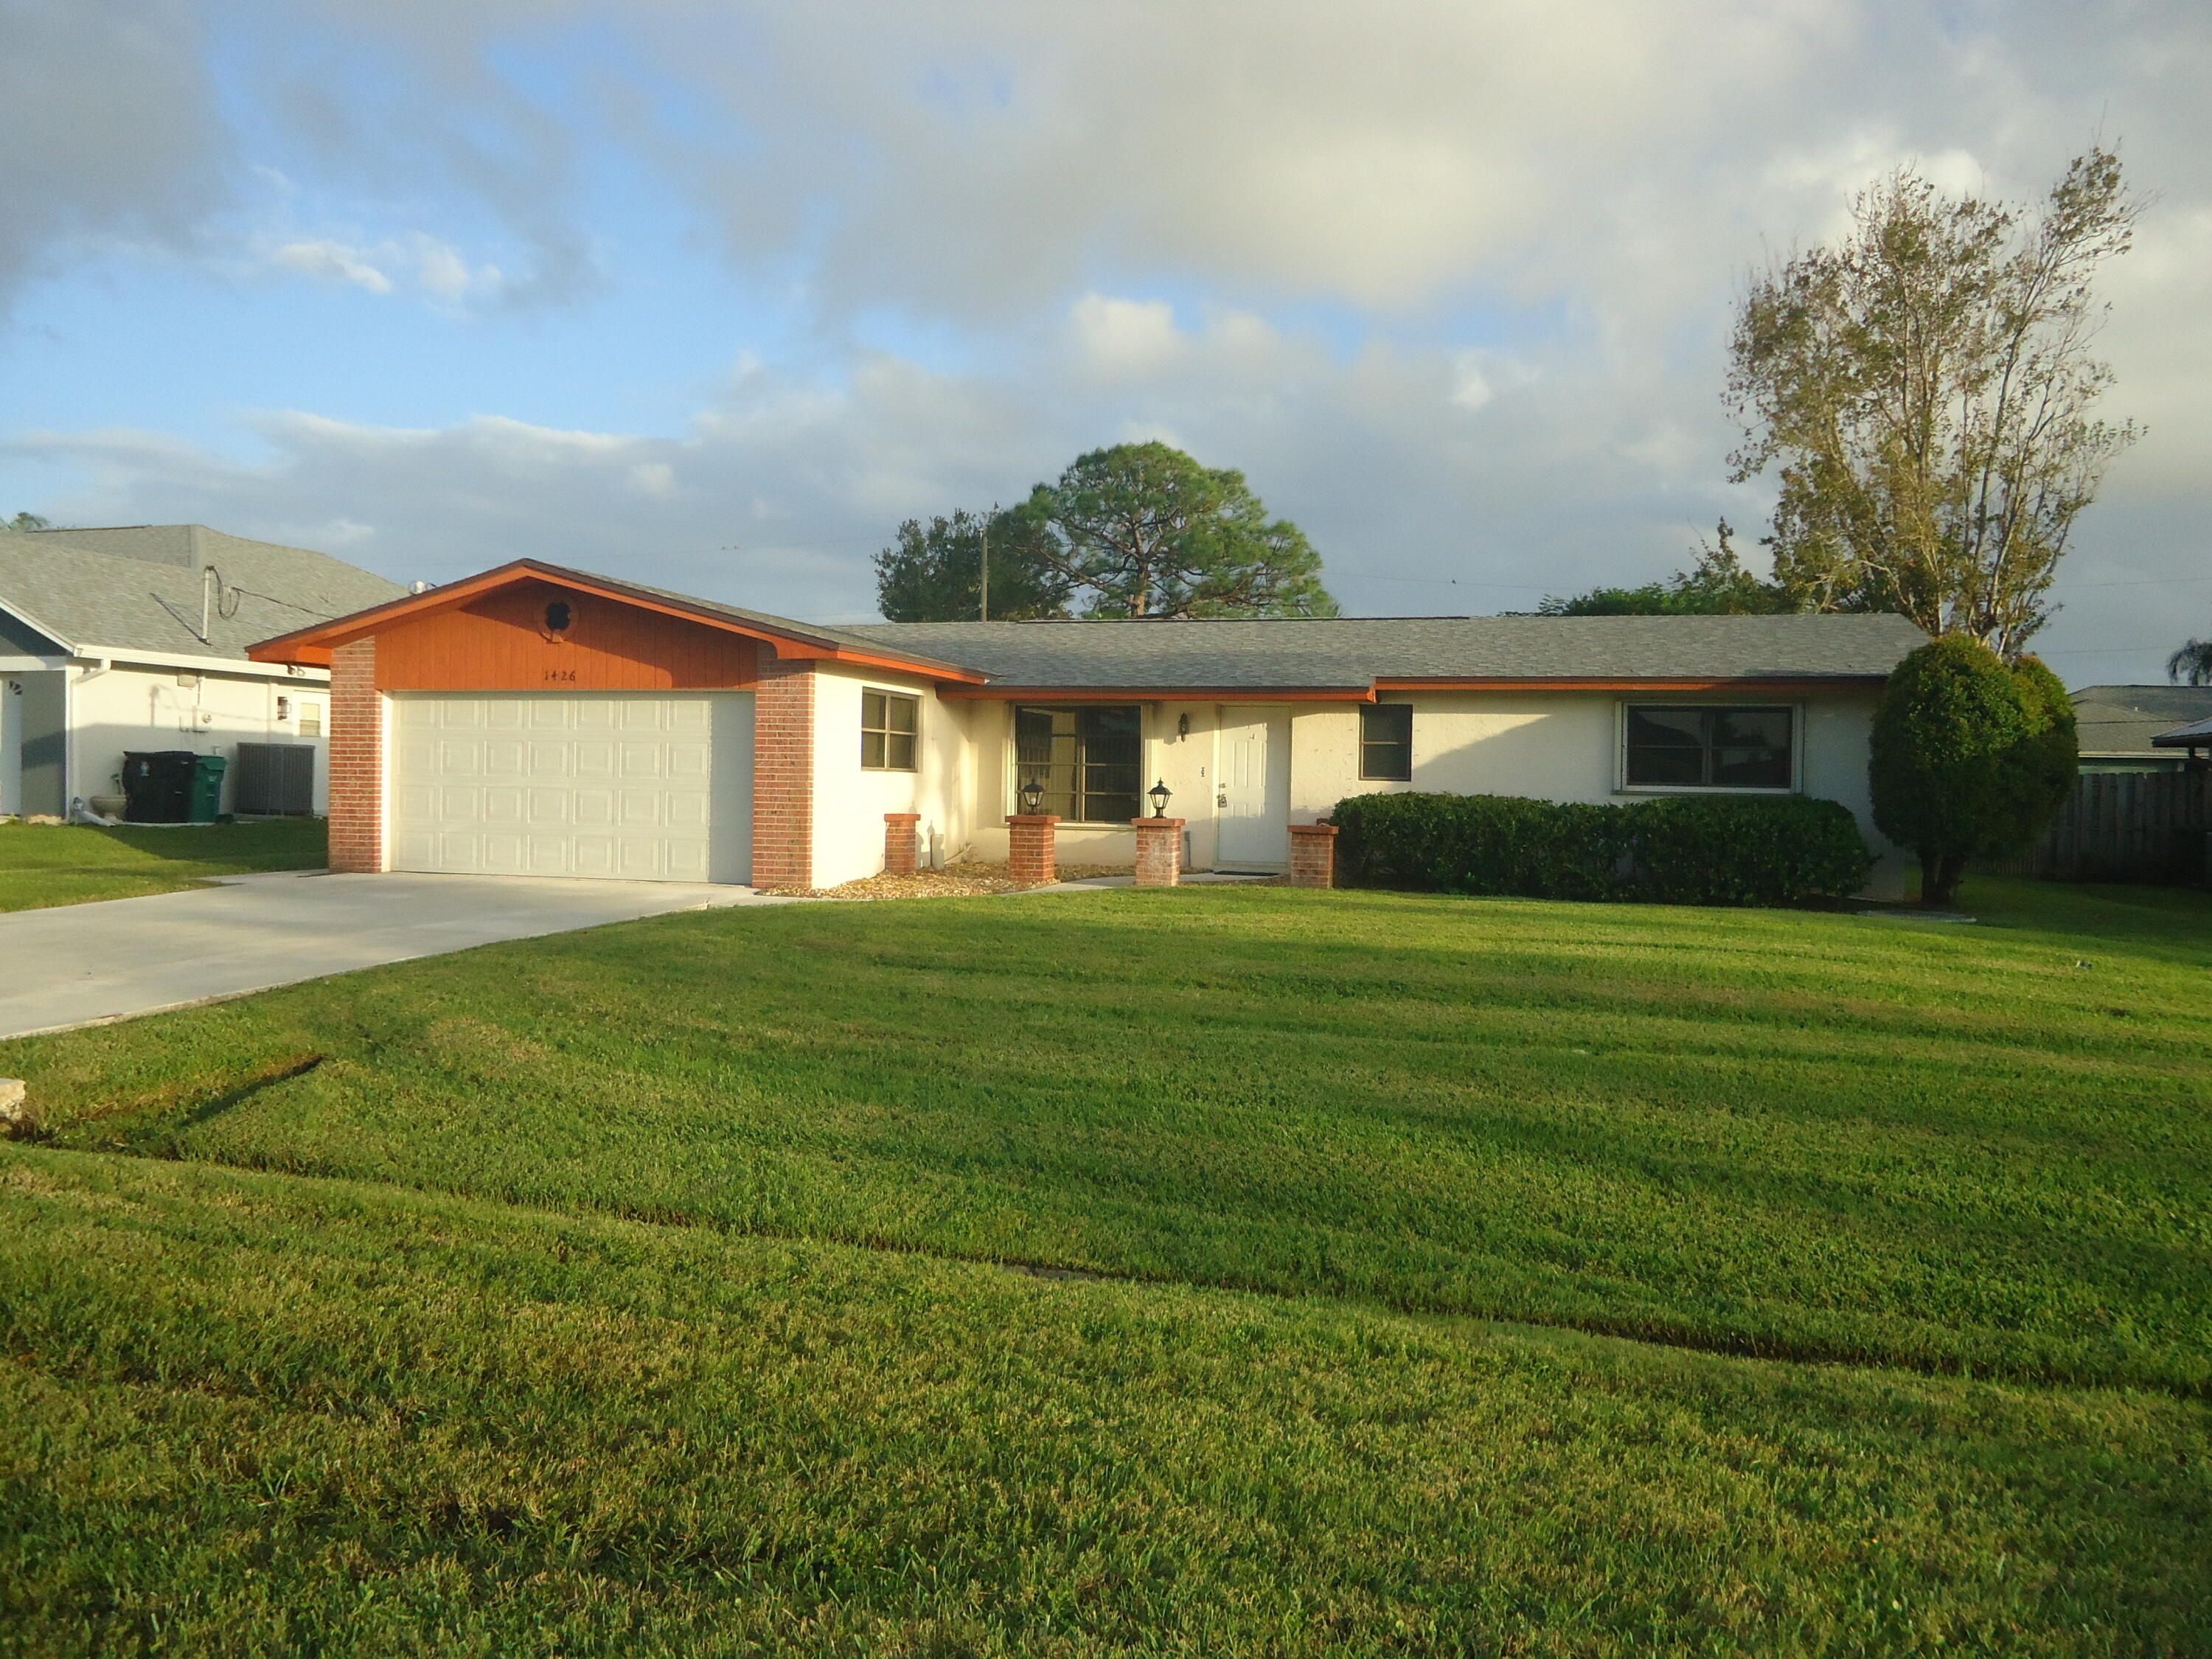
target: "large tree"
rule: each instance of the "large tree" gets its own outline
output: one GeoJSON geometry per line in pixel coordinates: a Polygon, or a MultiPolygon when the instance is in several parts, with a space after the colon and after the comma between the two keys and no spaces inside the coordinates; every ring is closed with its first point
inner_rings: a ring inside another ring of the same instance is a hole
{"type": "Polygon", "coordinates": [[[27,532],[52,528],[50,521],[40,515],[27,512],[19,512],[11,519],[0,521],[0,529],[17,532],[27,532]]]}
{"type": "Polygon", "coordinates": [[[1181,451],[1154,441],[1097,450],[1078,458],[1051,486],[1038,485],[1029,507],[1051,530],[1057,568],[1072,590],[1083,591],[1085,613],[1093,617],[1185,617],[1243,616],[1334,616],[1338,607],[1320,580],[1321,561],[1302,532],[1287,520],[1272,519],[1238,471],[1206,468],[1181,451]]]}
{"type": "MultiPolygon", "coordinates": [[[[1320,582],[1320,558],[1297,526],[1269,515],[1238,471],[1207,469],[1182,451],[1156,441],[1095,450],[1075,459],[1054,483],[1036,485],[1026,502],[992,517],[989,542],[989,617],[1010,620],[1065,616],[1073,606],[1089,617],[1170,618],[1250,616],[1334,616],[1338,605],[1320,582]]],[[[882,614],[892,621],[973,620],[982,613],[977,576],[982,551],[980,516],[962,512],[923,524],[910,520],[876,561],[882,614]]]]}
{"type": "Polygon", "coordinates": [[[2127,249],[2139,205],[2124,191],[2118,157],[2099,147],[2074,161],[2039,209],[1945,194],[1912,169],[1901,170],[1855,200],[1852,232],[1838,245],[1790,257],[1753,281],[1735,322],[1729,392],[1747,439],[1732,459],[1738,481],[1774,468],[1780,485],[1771,536],[1777,577],[1800,609],[1900,611],[1935,635],[1962,631],[2012,658],[2049,619],[2048,591],[2077,516],[2092,501],[2108,465],[2138,434],[2132,423],[2110,424],[2092,412],[2113,377],[2089,348],[2105,310],[2093,295],[2099,267],[2127,249]]]}
{"type": "Polygon", "coordinates": [[[1733,544],[1733,529],[1724,519],[1718,522],[1717,544],[1700,542],[1692,569],[1677,572],[1671,581],[1650,583],[1633,588],[1600,587],[1571,597],[1547,596],[1539,605],[1539,614],[1559,616],[1611,616],[1773,614],[1794,609],[1779,585],[1762,580],[1743,566],[1733,544]]]}
{"type": "Polygon", "coordinates": [[[890,621],[1028,620],[1066,617],[1070,589],[1059,572],[1058,551],[1042,520],[1025,503],[1017,508],[997,510],[987,516],[962,510],[927,522],[909,519],[898,527],[896,544],[875,557],[881,615],[890,621]],[[988,554],[988,593],[983,579],[988,554]]]}

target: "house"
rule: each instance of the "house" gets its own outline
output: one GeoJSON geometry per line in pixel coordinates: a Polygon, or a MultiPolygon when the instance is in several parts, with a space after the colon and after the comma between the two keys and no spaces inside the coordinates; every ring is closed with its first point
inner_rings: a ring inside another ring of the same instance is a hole
{"type": "MultiPolygon", "coordinates": [[[[246,647],[271,633],[380,604],[406,592],[402,586],[318,552],[234,537],[195,524],[0,532],[0,813],[64,814],[73,801],[117,794],[126,750],[186,750],[235,759],[240,742],[310,747],[313,809],[326,805],[326,769],[322,763],[328,673],[320,668],[251,661],[246,647]]],[[[225,806],[235,800],[236,776],[226,781],[225,806]]]]}
{"type": "Polygon", "coordinates": [[[1873,830],[1866,781],[1869,725],[1885,677],[1925,636],[1891,617],[1523,617],[812,625],[529,559],[256,645],[256,661],[330,670],[333,714],[332,860],[335,868],[704,880],[778,887],[824,886],[878,872],[900,837],[919,836],[924,862],[1004,858],[1022,786],[1036,785],[1066,861],[1130,864],[1152,787],[1185,823],[1190,867],[1262,871],[1285,867],[1291,825],[1312,823],[1351,793],[1416,789],[1608,801],[1678,790],[1813,794],[1849,805],[1899,889],[1905,864],[1873,830]]]}
{"type": "Polygon", "coordinates": [[[2082,772],[2179,771],[2185,762],[2184,751],[2154,743],[2159,734],[2178,726],[2212,718],[2212,687],[2154,685],[2094,685],[2072,692],[2082,772]]]}

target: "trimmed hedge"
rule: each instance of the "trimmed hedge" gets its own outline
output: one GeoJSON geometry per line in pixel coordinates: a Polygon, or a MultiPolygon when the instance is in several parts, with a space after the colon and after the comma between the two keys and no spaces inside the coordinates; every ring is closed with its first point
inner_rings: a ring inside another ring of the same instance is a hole
{"type": "Polygon", "coordinates": [[[1802,798],[1668,797],[1619,805],[1551,802],[1520,797],[1406,793],[1351,796],[1334,807],[1340,878],[1344,884],[1481,895],[1706,904],[1772,904],[1854,893],[1864,885],[1874,861],[1850,811],[1837,802],[1802,798]]]}

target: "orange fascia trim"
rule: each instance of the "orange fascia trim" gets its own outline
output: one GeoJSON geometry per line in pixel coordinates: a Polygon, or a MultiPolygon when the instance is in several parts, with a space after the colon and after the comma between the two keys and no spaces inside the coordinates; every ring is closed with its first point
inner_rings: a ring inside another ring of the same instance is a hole
{"type": "Polygon", "coordinates": [[[1478,691],[1726,692],[1780,695],[1820,690],[1878,689],[1885,684],[1885,677],[1836,675],[1823,677],[1752,677],[1725,678],[1377,678],[1376,691],[1478,691]]]}
{"type": "Polygon", "coordinates": [[[1373,690],[1352,688],[1159,687],[1120,688],[1069,688],[1048,685],[1010,686],[993,684],[985,686],[960,686],[941,689],[939,695],[944,700],[1030,701],[1062,703],[1080,702],[1185,702],[1235,703],[1294,702],[1369,702],[1374,701],[1373,690]]]}
{"type": "Polygon", "coordinates": [[[981,685],[987,677],[976,672],[811,641],[620,587],[605,586],[562,568],[522,559],[462,580],[264,641],[248,648],[248,658],[254,661],[328,664],[331,648],[373,634],[392,623],[458,607],[488,593],[526,580],[541,580],[767,643],[781,659],[831,661],[898,672],[945,684],[981,685]]]}

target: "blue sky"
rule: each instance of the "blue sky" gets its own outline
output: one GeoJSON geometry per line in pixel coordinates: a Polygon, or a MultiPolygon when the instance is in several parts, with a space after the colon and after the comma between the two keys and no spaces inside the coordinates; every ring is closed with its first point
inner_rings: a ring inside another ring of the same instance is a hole
{"type": "Polygon", "coordinates": [[[1837,230],[1850,191],[1907,160],[1947,183],[2033,197],[2100,133],[2157,199],[2111,283],[2112,411],[2149,426],[2082,524],[2045,652],[2069,683],[2149,678],[2185,635],[2212,632],[2206,445],[2212,442],[2212,19],[2202,5],[1767,3],[1326,4],[702,3],[702,0],[303,0],[289,4],[0,0],[0,506],[77,524],[187,520],[322,548],[400,577],[442,579],[528,552],[825,620],[871,613],[870,556],[903,517],[1015,498],[1090,446],[1155,434],[1235,467],[1312,535],[1346,609],[1369,614],[1524,609],[1545,592],[1666,575],[1723,512],[1750,538],[1765,524],[1763,488],[1728,483],[1721,380],[1730,302],[1753,265],[1837,230]]]}

